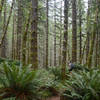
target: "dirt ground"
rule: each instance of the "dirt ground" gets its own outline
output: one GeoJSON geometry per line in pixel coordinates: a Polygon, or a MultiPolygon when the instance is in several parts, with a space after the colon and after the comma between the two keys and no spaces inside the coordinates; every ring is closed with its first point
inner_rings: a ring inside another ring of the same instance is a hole
{"type": "Polygon", "coordinates": [[[53,97],[46,99],[49,100],[60,100],[60,97],[58,96],[54,97],[53,97]]]}

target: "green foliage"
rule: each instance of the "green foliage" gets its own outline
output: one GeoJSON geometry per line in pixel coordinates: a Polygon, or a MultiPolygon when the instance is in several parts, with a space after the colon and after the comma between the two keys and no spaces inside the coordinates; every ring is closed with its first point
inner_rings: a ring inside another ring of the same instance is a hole
{"type": "Polygon", "coordinates": [[[89,71],[88,67],[85,66],[80,64],[75,64],[75,68],[73,69],[76,71],[80,71],[78,70],[85,71],[83,70],[88,71],[89,71]]]}
{"type": "MultiPolygon", "coordinates": [[[[54,75],[55,81],[62,81],[62,66],[57,66],[59,67],[49,67],[48,72],[49,70],[49,73],[54,75]]],[[[66,68],[66,76],[69,74],[68,67],[67,65],[66,68]]]]}
{"type": "MultiPolygon", "coordinates": [[[[16,66],[16,64],[14,63],[10,64],[7,62],[3,62],[0,66],[0,98],[6,94],[10,94],[9,99],[4,99],[7,100],[15,100],[10,98],[13,98],[11,97],[17,98],[20,100],[25,100],[42,99],[47,98],[51,96],[56,96],[60,94],[61,95],[63,94],[66,99],[69,100],[100,100],[100,80],[100,72],[99,68],[93,68],[89,70],[88,71],[84,69],[85,67],[83,66],[83,70],[76,70],[71,73],[68,74],[67,69],[68,71],[67,67],[66,70],[67,78],[64,83],[62,82],[61,77],[61,67],[52,67],[47,70],[43,69],[33,70],[31,67],[31,65],[27,66],[16,66]]],[[[81,65],[77,65],[76,67],[82,67],[81,65]]]]}
{"type": "MultiPolygon", "coordinates": [[[[10,64],[7,62],[5,62],[1,64],[0,70],[2,73],[1,72],[0,83],[0,91],[4,91],[1,94],[2,97],[4,93],[8,94],[12,94],[9,97],[9,98],[14,97],[16,98],[17,97],[21,100],[25,98],[29,100],[31,99],[32,100],[32,98],[37,99],[46,98],[52,96],[58,95],[60,90],[61,90],[62,85],[63,86],[61,82],[57,80],[55,80],[55,77],[53,73],[50,72],[52,71],[48,71],[44,69],[33,70],[31,69],[31,65],[27,66],[16,66],[16,64],[14,63],[10,64]]],[[[58,72],[57,76],[59,74],[58,72]]]]}
{"type": "Polygon", "coordinates": [[[32,69],[28,66],[24,68],[21,67],[23,66],[17,66],[14,64],[11,66],[6,63],[5,63],[1,65],[3,68],[3,73],[1,78],[0,76],[0,82],[1,86],[0,91],[2,91],[4,92],[0,95],[3,95],[5,92],[5,94],[9,94],[9,93],[11,94],[10,97],[20,98],[18,99],[23,100],[21,99],[25,100],[27,99],[30,100],[30,99],[33,100],[30,98],[37,98],[38,96],[38,90],[40,86],[40,82],[41,83],[39,79],[36,78],[37,74],[36,76],[37,71],[31,70],[32,69]]]}
{"type": "Polygon", "coordinates": [[[49,70],[50,74],[53,74],[55,78],[55,80],[61,80],[61,67],[49,67],[49,70]]]}
{"type": "Polygon", "coordinates": [[[14,64],[18,66],[20,66],[21,63],[19,61],[11,60],[3,58],[0,58],[0,64],[6,62],[10,65],[14,64]]]}
{"type": "Polygon", "coordinates": [[[56,71],[55,69],[57,68],[49,68],[49,71],[48,71],[44,69],[42,69],[38,70],[38,79],[41,79],[41,83],[40,94],[41,94],[43,98],[45,98],[58,95],[60,92],[61,87],[63,86],[59,78],[58,78],[60,75],[59,76],[59,72],[58,67],[56,71]],[[55,75],[54,73],[55,70],[55,75]]]}
{"type": "Polygon", "coordinates": [[[97,70],[91,69],[91,70],[87,72],[88,71],[83,70],[85,71],[73,72],[72,75],[68,75],[70,76],[70,79],[68,80],[66,80],[66,92],[65,90],[64,95],[68,98],[70,99],[68,100],[100,100],[100,71],[98,68],[97,70]]]}

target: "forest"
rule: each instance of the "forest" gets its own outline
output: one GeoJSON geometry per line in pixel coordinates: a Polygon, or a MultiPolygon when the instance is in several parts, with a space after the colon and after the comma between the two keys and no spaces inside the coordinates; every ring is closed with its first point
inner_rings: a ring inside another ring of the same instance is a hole
{"type": "Polygon", "coordinates": [[[100,0],[0,0],[0,100],[100,100],[100,41],[100,0]]]}

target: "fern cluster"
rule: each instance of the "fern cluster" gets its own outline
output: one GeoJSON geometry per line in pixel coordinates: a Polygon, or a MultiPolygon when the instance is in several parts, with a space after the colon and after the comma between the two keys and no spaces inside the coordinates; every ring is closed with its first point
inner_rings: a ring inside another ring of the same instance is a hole
{"type": "Polygon", "coordinates": [[[94,70],[96,69],[91,69],[91,70],[87,72],[88,71],[83,70],[85,71],[74,72],[70,75],[68,76],[70,77],[68,81],[67,79],[66,82],[64,83],[66,83],[65,87],[66,85],[66,91],[64,92],[64,96],[69,100],[100,100],[100,70],[98,69],[94,70]]]}
{"type": "Polygon", "coordinates": [[[16,65],[15,63],[9,64],[9,62],[5,61],[4,62],[0,64],[0,100],[39,100],[50,97],[51,96],[61,96],[65,98],[65,100],[100,100],[100,72],[99,68],[94,68],[87,70],[82,66],[76,65],[77,69],[78,70],[74,70],[70,73],[68,72],[68,68],[66,68],[66,79],[63,83],[61,77],[61,67],[54,67],[48,68],[48,70],[42,68],[37,70],[33,70],[29,64],[28,66],[16,65]],[[79,68],[81,67],[82,69],[79,68]]]}

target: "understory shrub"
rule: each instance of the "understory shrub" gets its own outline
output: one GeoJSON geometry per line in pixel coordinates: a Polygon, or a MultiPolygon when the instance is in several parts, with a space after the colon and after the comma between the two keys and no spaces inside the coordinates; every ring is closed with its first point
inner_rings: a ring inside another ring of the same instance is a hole
{"type": "Polygon", "coordinates": [[[55,80],[55,78],[54,74],[50,74],[50,72],[44,69],[33,70],[31,67],[31,65],[27,66],[21,66],[23,65],[18,66],[14,63],[10,64],[7,62],[3,62],[5,63],[0,64],[0,76],[1,74],[0,81],[0,100],[6,99],[7,98],[11,99],[13,97],[17,100],[41,100],[41,98],[44,99],[42,98],[47,98],[51,96],[54,96],[59,94],[59,87],[63,86],[62,85],[61,83],[55,80]]]}
{"type": "Polygon", "coordinates": [[[87,72],[88,71],[83,70],[85,71],[72,72],[72,74],[68,76],[70,77],[69,80],[66,80],[66,85],[65,83],[66,89],[64,93],[64,96],[69,100],[100,100],[100,71],[99,69],[93,70],[95,69],[91,69],[91,70],[87,72]]]}
{"type": "Polygon", "coordinates": [[[65,98],[65,100],[100,100],[100,69],[98,68],[92,68],[88,70],[87,69],[89,68],[84,68],[84,66],[80,65],[75,65],[75,66],[77,70],[73,70],[70,74],[70,72],[68,72],[68,66],[66,69],[66,79],[63,83],[61,76],[61,67],[54,67],[48,68],[48,70],[41,68],[43,69],[33,70],[31,66],[31,65],[26,66],[18,65],[16,65],[13,61],[10,65],[8,61],[5,61],[0,64],[0,100],[40,100],[46,98],[48,98],[54,96],[61,96],[65,98]]]}
{"type": "Polygon", "coordinates": [[[38,99],[39,99],[38,92],[38,90],[41,86],[41,82],[38,78],[37,80],[37,71],[32,70],[30,67],[31,66],[28,66],[24,68],[21,66],[16,66],[14,63],[12,66],[6,63],[2,63],[4,64],[1,64],[2,68],[2,77],[0,77],[0,100],[4,99],[5,98],[10,98],[15,97],[16,100],[34,100],[31,98],[38,99]]]}

